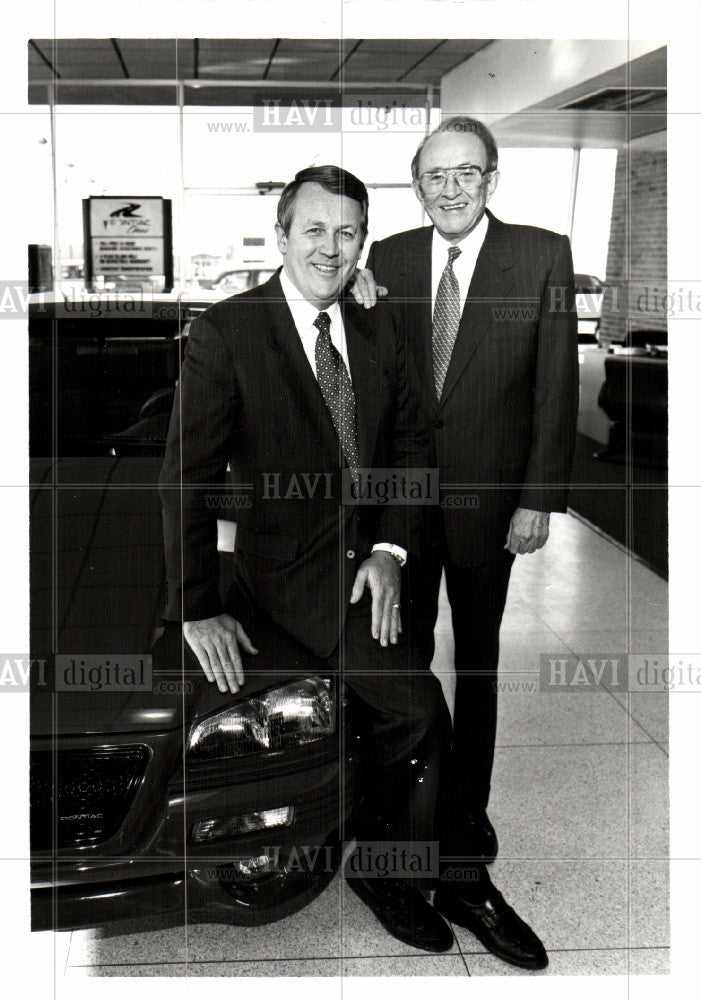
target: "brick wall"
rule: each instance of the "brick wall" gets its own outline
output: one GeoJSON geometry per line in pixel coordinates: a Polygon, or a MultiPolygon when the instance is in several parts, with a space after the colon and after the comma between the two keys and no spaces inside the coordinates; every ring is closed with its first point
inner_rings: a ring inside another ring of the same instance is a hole
{"type": "Polygon", "coordinates": [[[607,286],[603,302],[600,327],[600,341],[605,343],[625,341],[628,330],[645,329],[668,331],[664,297],[667,292],[666,257],[667,253],[666,194],[666,151],[638,149],[633,146],[619,151],[617,165],[607,263],[607,286]]]}

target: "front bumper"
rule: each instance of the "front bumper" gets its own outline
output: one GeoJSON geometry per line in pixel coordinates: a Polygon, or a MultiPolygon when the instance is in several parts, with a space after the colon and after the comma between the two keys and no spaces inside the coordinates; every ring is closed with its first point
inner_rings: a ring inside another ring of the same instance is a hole
{"type": "Polygon", "coordinates": [[[172,914],[176,922],[184,924],[209,917],[237,925],[255,926],[279,920],[299,910],[318,895],[331,880],[340,863],[341,843],[333,840],[319,851],[316,870],[286,870],[284,866],[266,880],[244,884],[234,881],[234,869],[223,864],[215,868],[172,871],[131,878],[123,868],[117,880],[57,884],[32,888],[31,911],[31,927],[33,931],[90,928],[126,920],[151,919],[157,916],[172,914]]]}
{"type": "Polygon", "coordinates": [[[32,862],[32,930],[92,927],[118,920],[180,912],[183,922],[202,910],[213,909],[230,923],[259,924],[279,919],[300,908],[321,891],[332,878],[340,862],[340,840],[344,825],[355,809],[358,782],[354,759],[346,758],[343,791],[340,786],[338,762],[330,762],[296,775],[297,794],[291,793],[289,775],[235,787],[169,797],[158,835],[147,849],[110,857],[89,852],[37,857],[32,862]],[[203,816],[244,812],[288,804],[293,794],[295,813],[292,825],[195,845],[185,839],[182,832],[203,816]],[[259,879],[239,879],[232,863],[266,854],[279,858],[275,871],[259,879]]]}

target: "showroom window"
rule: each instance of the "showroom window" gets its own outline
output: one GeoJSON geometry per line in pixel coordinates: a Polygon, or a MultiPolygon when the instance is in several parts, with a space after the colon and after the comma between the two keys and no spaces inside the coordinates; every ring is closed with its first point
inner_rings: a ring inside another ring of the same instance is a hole
{"type": "MultiPolygon", "coordinates": [[[[257,269],[262,276],[279,262],[274,233],[275,209],[280,188],[296,170],[311,164],[338,163],[362,177],[370,191],[370,229],[367,246],[375,239],[424,224],[426,220],[411,188],[410,161],[425,130],[426,109],[391,109],[387,112],[361,107],[340,109],[340,127],[317,130],[268,131],[257,129],[252,108],[183,107],[182,134],[176,105],[152,107],[112,106],[57,106],[55,113],[56,204],[58,247],[54,247],[55,273],[65,281],[80,280],[83,253],[82,200],[91,195],[157,195],[172,199],[176,290],[195,290],[213,283],[225,272],[257,269]]],[[[570,148],[503,148],[500,152],[500,181],[490,206],[505,221],[535,225],[572,234],[575,269],[604,278],[617,151],[610,149],[586,149],[578,155],[570,148]],[[571,195],[575,174],[577,178],[576,201],[572,212],[571,195]]],[[[40,195],[34,204],[36,242],[54,244],[53,213],[46,178],[51,176],[51,124],[48,108],[38,108],[30,123],[35,152],[31,162],[40,195]]],[[[241,276],[228,276],[226,287],[237,291],[241,276]]],[[[433,109],[429,125],[438,124],[439,110],[433,109]]]]}

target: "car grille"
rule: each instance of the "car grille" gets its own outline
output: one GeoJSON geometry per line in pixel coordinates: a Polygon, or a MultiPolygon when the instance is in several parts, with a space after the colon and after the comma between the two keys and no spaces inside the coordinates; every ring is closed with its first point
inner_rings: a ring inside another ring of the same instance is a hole
{"type": "Polygon", "coordinates": [[[117,832],[125,818],[145,770],[149,752],[145,746],[127,747],[57,753],[50,751],[33,752],[30,761],[30,837],[32,850],[61,849],[94,845],[104,842],[117,832]]]}

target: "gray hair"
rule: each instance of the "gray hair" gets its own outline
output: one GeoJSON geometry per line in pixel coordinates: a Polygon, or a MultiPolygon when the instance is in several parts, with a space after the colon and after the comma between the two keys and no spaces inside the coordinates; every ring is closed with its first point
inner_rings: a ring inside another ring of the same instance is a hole
{"type": "Polygon", "coordinates": [[[438,133],[447,132],[466,132],[476,135],[484,145],[487,157],[487,173],[496,170],[498,165],[498,149],[494,138],[490,130],[481,122],[468,116],[454,116],[443,121],[430,133],[422,139],[412,160],[411,167],[413,181],[419,180],[419,166],[421,153],[428,140],[438,133]]]}

